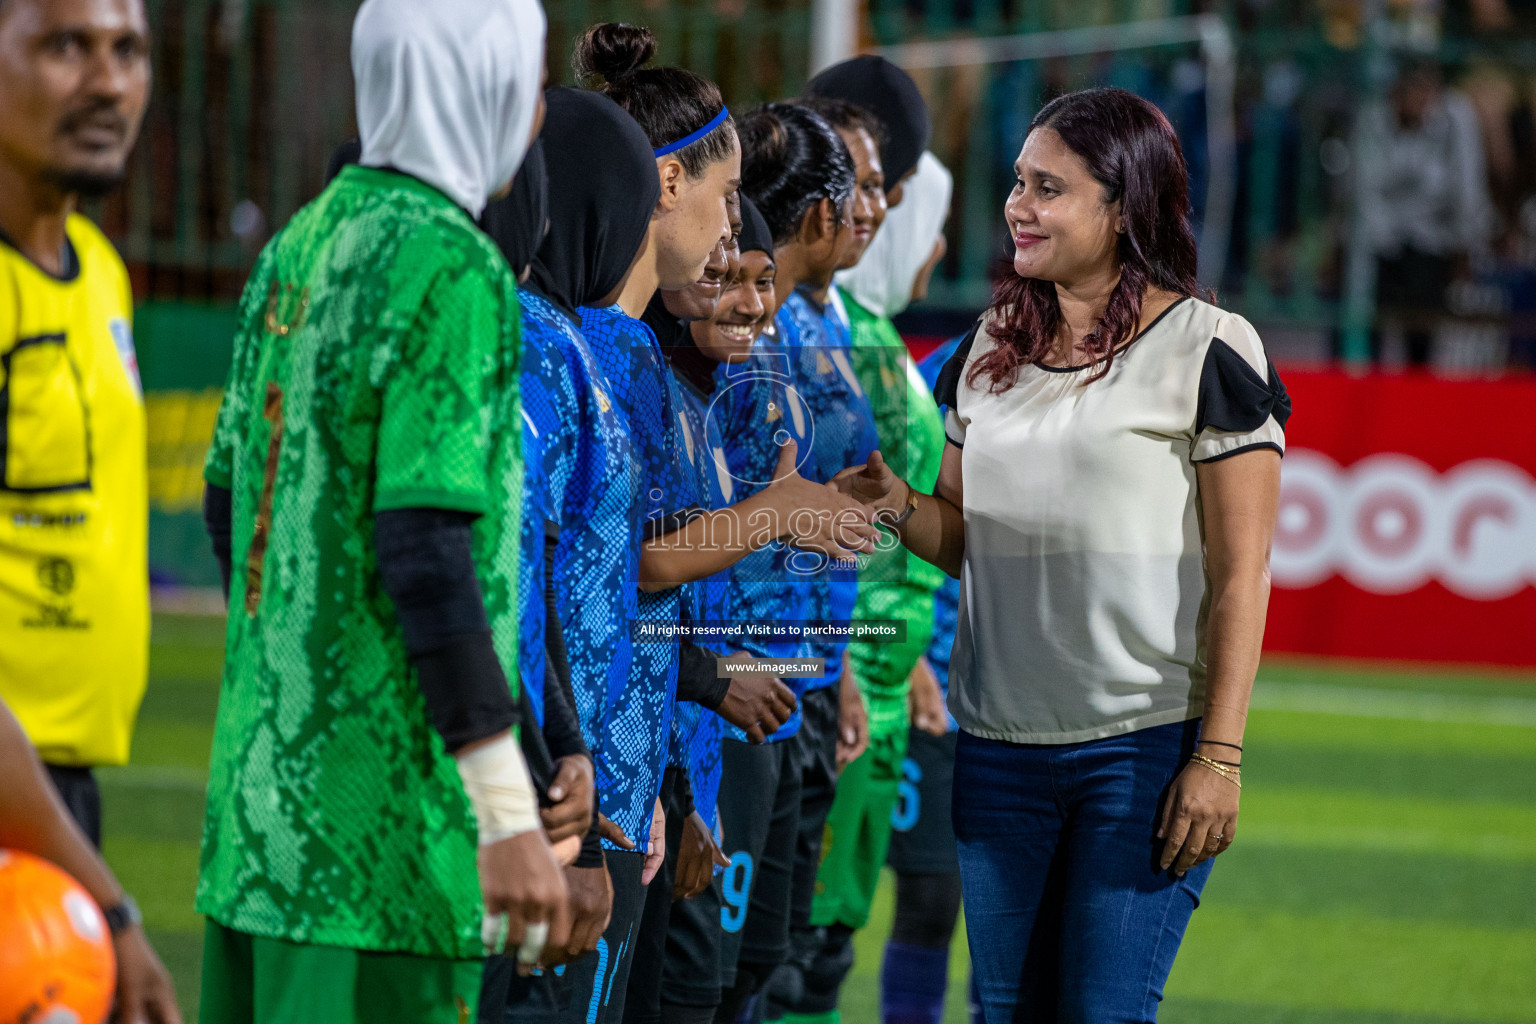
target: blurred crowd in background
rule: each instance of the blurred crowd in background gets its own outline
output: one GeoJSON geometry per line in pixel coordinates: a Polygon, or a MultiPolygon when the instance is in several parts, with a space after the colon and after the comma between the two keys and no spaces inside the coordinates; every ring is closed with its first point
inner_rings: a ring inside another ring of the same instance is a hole
{"type": "MultiPolygon", "coordinates": [[[[1500,0],[865,0],[857,5],[859,48],[892,51],[918,44],[1022,36],[1062,41],[1061,49],[1023,60],[971,59],[912,69],[935,112],[934,152],[956,173],[956,208],[948,229],[949,251],[927,302],[900,325],[908,335],[946,336],[983,307],[1008,238],[997,211],[1025,125],[1042,103],[1064,91],[1096,84],[1121,85],[1158,102],[1179,129],[1189,158],[1205,282],[1259,327],[1281,365],[1319,364],[1341,357],[1358,367],[1424,365],[1446,375],[1487,376],[1536,366],[1536,4],[1500,0]],[[1170,42],[1162,27],[1203,21],[1196,35],[1170,42]],[[1101,32],[1088,46],[1072,33],[1101,32]]],[[[93,211],[128,260],[140,309],[135,325],[148,390],[217,388],[222,382],[232,305],[263,242],[321,187],[326,160],[338,142],[354,135],[351,81],[344,59],[355,0],[146,0],[155,33],[155,94],[127,186],[93,211]]],[[[815,17],[826,0],[569,0],[550,9],[550,81],[571,81],[565,57],[579,28],[601,19],[644,21],[665,41],[659,57],[717,80],[733,109],[796,91],[811,71],[815,17]]],[[[160,422],[177,437],[191,411],[160,422]]]]}

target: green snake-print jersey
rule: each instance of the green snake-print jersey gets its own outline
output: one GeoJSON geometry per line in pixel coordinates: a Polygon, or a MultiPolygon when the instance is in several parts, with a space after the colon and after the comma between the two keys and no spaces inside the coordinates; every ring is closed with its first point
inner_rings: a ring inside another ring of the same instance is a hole
{"type": "MultiPolygon", "coordinates": [[[[907,727],[909,675],[930,642],[933,625],[933,594],[945,579],[944,572],[900,548],[871,554],[861,569],[854,619],[898,619],[907,622],[904,643],[853,642],[849,648],[851,663],[868,705],[872,737],[907,727]]],[[[942,421],[932,396],[913,366],[903,340],[888,318],[875,316],[843,290],[842,297],[850,319],[854,369],[871,403],[882,456],[896,473],[921,492],[932,493],[945,443],[942,421]]]]}
{"type": "Polygon", "coordinates": [[[428,185],[394,172],[350,166],[267,245],[243,294],[232,366],[204,476],[233,492],[233,565],[225,666],[212,753],[197,909],[230,929],[297,942],[448,957],[481,955],[475,825],[454,765],[428,721],[390,600],[380,584],[373,542],[375,512],[426,506],[475,513],[474,554],[496,651],[509,680],[515,681],[522,432],[518,390],[520,341],[515,283],[501,256],[461,209],[428,185]]]}

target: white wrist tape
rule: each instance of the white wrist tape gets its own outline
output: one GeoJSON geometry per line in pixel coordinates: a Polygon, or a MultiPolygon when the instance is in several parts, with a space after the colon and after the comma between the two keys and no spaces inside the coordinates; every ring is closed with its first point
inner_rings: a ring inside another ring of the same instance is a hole
{"type": "Polygon", "coordinates": [[[489,845],[542,827],[536,795],[520,747],[509,734],[457,757],[456,762],[467,796],[477,818],[480,846],[489,845]]]}

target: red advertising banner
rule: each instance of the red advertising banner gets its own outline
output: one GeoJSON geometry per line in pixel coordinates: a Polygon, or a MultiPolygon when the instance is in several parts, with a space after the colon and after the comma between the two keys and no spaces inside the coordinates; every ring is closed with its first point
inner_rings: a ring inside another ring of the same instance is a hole
{"type": "Polygon", "coordinates": [[[1274,583],[1265,646],[1270,651],[1335,656],[1528,666],[1536,663],[1536,380],[1452,381],[1417,375],[1352,377],[1340,372],[1281,371],[1296,410],[1288,426],[1279,522],[1272,559],[1274,583]]]}
{"type": "MultiPolygon", "coordinates": [[[[1349,376],[1344,372],[1280,367],[1296,409],[1286,427],[1286,460],[1282,463],[1279,520],[1272,557],[1273,587],[1263,648],[1288,654],[1518,666],[1536,665],[1536,378],[1521,376],[1493,381],[1451,381],[1422,374],[1349,376]]],[[[918,359],[943,339],[915,338],[908,342],[918,359]]]]}
{"type": "MultiPolygon", "coordinates": [[[[1265,642],[1267,651],[1324,656],[1536,667],[1536,377],[1519,376],[1496,380],[1448,380],[1415,373],[1353,376],[1337,370],[1280,369],[1295,406],[1287,432],[1278,526],[1271,560],[1273,585],[1265,642]]],[[[915,337],[908,342],[918,359],[944,339],[915,337]]]]}

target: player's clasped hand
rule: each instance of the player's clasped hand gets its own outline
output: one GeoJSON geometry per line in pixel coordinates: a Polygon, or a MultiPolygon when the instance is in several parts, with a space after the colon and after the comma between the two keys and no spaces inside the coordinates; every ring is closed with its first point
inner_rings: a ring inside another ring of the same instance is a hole
{"type": "Polygon", "coordinates": [[[565,873],[571,913],[570,935],[563,946],[547,945],[541,966],[551,967],[572,962],[597,948],[597,944],[610,921],[614,895],[612,881],[605,865],[587,868],[572,866],[566,868],[565,873]]]}
{"type": "Polygon", "coordinates": [[[556,774],[546,792],[553,805],[540,808],[541,821],[552,845],[557,845],[574,837],[579,842],[591,828],[594,811],[594,771],[590,758],[584,755],[574,755],[558,759],[556,774]]]}
{"type": "MultiPolygon", "coordinates": [[[[791,689],[778,677],[766,675],[732,676],[726,696],[717,710],[720,716],[745,732],[749,741],[755,744],[761,744],[788,721],[798,706],[797,698],[791,689]]],[[[744,652],[738,652],[724,660],[729,661],[751,658],[744,652]]]]}
{"type": "Polygon", "coordinates": [[[1165,841],[1159,864],[1162,870],[1172,869],[1180,877],[1193,867],[1225,851],[1234,842],[1240,791],[1238,785],[1192,761],[1185,766],[1171,785],[1165,800],[1156,837],[1165,841]]]}
{"type": "Polygon", "coordinates": [[[653,816],[651,821],[649,843],[644,859],[641,879],[642,885],[649,885],[664,863],[666,847],[666,816],[661,802],[658,798],[655,802],[653,816]]]}
{"type": "Polygon", "coordinates": [[[804,479],[797,470],[797,445],[790,440],[782,446],[772,482],[768,487],[784,507],[794,510],[787,515],[780,535],[796,547],[821,553],[835,560],[848,560],[860,553],[873,553],[880,531],[873,524],[874,510],[830,484],[817,484],[804,479]]]}
{"type": "Polygon", "coordinates": [[[870,454],[864,466],[851,466],[837,473],[828,486],[875,510],[898,510],[905,501],[905,486],[888,465],[879,451],[875,450],[870,454]]]}
{"type": "Polygon", "coordinates": [[[919,657],[910,675],[909,706],[911,722],[913,727],[932,736],[941,737],[947,734],[947,718],[944,696],[933,670],[926,657],[919,657]]]}
{"type": "Polygon", "coordinates": [[[483,902],[487,915],[505,914],[507,921],[505,953],[512,955],[522,947],[530,926],[548,928],[540,948],[519,957],[519,972],[527,973],[537,961],[544,948],[564,946],[570,938],[570,909],[564,875],[542,831],[535,829],[479,848],[477,861],[483,902]]]}
{"type": "Polygon", "coordinates": [[[685,819],[681,833],[673,892],[673,900],[689,899],[703,892],[711,883],[715,867],[730,867],[730,860],[715,842],[713,835],[699,814],[695,810],[685,819]]]}

